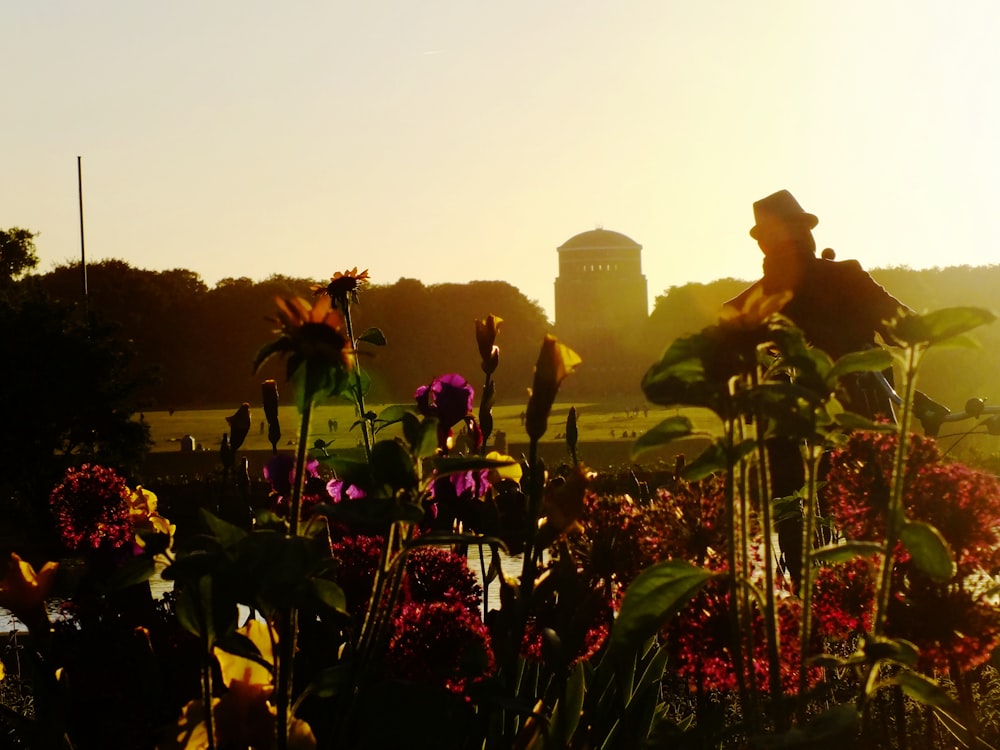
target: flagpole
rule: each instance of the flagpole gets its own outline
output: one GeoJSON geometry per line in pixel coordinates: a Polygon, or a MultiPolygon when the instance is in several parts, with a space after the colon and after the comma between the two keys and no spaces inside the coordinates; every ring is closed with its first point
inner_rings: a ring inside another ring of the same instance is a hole
{"type": "Polygon", "coordinates": [[[88,301],[88,286],[85,247],[83,200],[82,175],[82,156],[77,156],[78,176],[79,217],[80,227],[81,268],[82,280],[82,289],[84,300],[88,301]]]}

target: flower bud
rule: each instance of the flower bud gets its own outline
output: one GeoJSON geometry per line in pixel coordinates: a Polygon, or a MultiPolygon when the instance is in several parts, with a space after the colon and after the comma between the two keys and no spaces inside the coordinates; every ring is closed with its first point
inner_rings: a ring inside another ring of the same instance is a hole
{"type": "Polygon", "coordinates": [[[499,360],[499,348],[495,342],[502,319],[491,313],[485,320],[475,320],[477,343],[481,359],[481,365],[483,370],[487,375],[491,375],[497,369],[499,360]]]}
{"type": "Polygon", "coordinates": [[[526,412],[525,425],[529,437],[534,440],[541,439],[547,428],[547,421],[559,387],[563,379],[582,361],[577,353],[550,335],[546,335],[536,364],[533,383],[526,412]]]}

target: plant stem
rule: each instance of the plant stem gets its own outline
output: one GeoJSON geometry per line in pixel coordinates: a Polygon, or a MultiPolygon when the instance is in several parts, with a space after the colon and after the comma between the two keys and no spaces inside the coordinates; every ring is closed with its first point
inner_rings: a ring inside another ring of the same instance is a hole
{"type": "MultiPolygon", "coordinates": [[[[296,650],[298,613],[296,607],[289,607],[281,612],[279,622],[280,634],[277,669],[277,745],[279,750],[286,750],[288,742],[289,712],[293,682],[293,663],[296,650]]],[[[293,486],[289,515],[289,538],[298,536],[300,524],[301,501],[306,481],[306,464],[311,417],[314,398],[312,393],[306,393],[304,398],[294,473],[295,481],[293,486]]],[[[306,382],[310,379],[307,373],[306,382]]]]}
{"type": "Polygon", "coordinates": [[[892,574],[894,565],[895,549],[899,541],[905,518],[903,499],[906,476],[906,463],[909,429],[912,418],[912,405],[915,388],[917,365],[921,356],[917,346],[911,346],[906,349],[906,369],[904,375],[904,391],[901,415],[897,428],[897,443],[892,474],[885,543],[885,548],[880,570],[880,580],[873,620],[873,635],[880,635],[883,631],[891,595],[892,574]]]}
{"type": "Polygon", "coordinates": [[[808,455],[806,463],[806,498],[803,508],[802,555],[802,564],[800,576],[800,588],[802,604],[802,612],[800,626],[799,707],[800,719],[805,719],[805,697],[808,685],[807,657],[810,649],[812,624],[813,564],[812,560],[814,545],[813,541],[817,504],[817,479],[819,459],[822,449],[814,446],[811,441],[807,445],[808,455]]]}
{"type": "Polygon", "coordinates": [[[355,353],[352,370],[355,380],[355,399],[358,407],[364,446],[367,460],[370,461],[372,437],[369,433],[369,426],[364,399],[361,368],[357,353],[357,342],[354,336],[350,305],[349,301],[343,305],[344,318],[349,340],[355,353]]]}

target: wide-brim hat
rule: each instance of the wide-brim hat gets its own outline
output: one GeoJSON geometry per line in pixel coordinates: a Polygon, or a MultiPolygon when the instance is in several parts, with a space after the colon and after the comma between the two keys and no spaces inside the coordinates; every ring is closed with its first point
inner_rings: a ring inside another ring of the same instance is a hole
{"type": "Polygon", "coordinates": [[[818,219],[815,215],[805,212],[791,193],[786,190],[781,190],[754,203],[753,208],[756,225],[750,229],[750,236],[755,239],[759,237],[761,230],[769,225],[803,226],[811,231],[818,223],[818,219]]]}

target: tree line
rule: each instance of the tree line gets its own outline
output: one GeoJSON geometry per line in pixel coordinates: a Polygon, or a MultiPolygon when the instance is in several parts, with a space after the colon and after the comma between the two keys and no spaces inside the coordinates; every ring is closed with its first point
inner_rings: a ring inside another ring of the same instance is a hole
{"type": "MultiPolygon", "coordinates": [[[[107,260],[87,267],[89,314],[115,329],[133,354],[129,371],[137,380],[137,403],[147,409],[228,406],[256,398],[263,376],[283,380],[280,362],[269,363],[265,372],[254,376],[250,365],[257,350],[274,337],[274,296],[311,296],[316,279],[298,279],[275,274],[263,281],[228,277],[210,288],[190,270],[152,271],[134,268],[120,260],[107,260]]],[[[365,347],[360,360],[372,379],[371,399],[376,403],[409,402],[415,388],[446,372],[460,372],[474,385],[481,378],[473,321],[492,313],[504,318],[499,341],[502,353],[498,397],[502,403],[524,399],[541,339],[552,327],[540,305],[505,281],[426,285],[416,279],[402,278],[391,284],[374,284],[363,290],[356,312],[355,331],[378,326],[386,336],[387,347],[365,347]]],[[[668,288],[659,296],[640,336],[622,331],[624,365],[620,382],[589,383],[585,362],[577,378],[567,381],[566,394],[577,399],[610,394],[617,399],[641,398],[638,378],[672,340],[716,322],[722,303],[742,290],[749,282],[726,277],[706,284],[690,283],[668,288]]],[[[957,305],[992,306],[1000,280],[1000,266],[963,266],[926,270],[902,268],[876,269],[871,274],[892,294],[919,312],[957,305]]],[[[980,349],[954,349],[931,353],[921,375],[921,387],[942,402],[959,408],[971,396],[989,397],[997,393],[1000,370],[1000,328],[992,326],[975,333],[980,349]]],[[[65,304],[82,303],[80,266],[71,263],[30,279],[54,299],[65,304]]]]}

